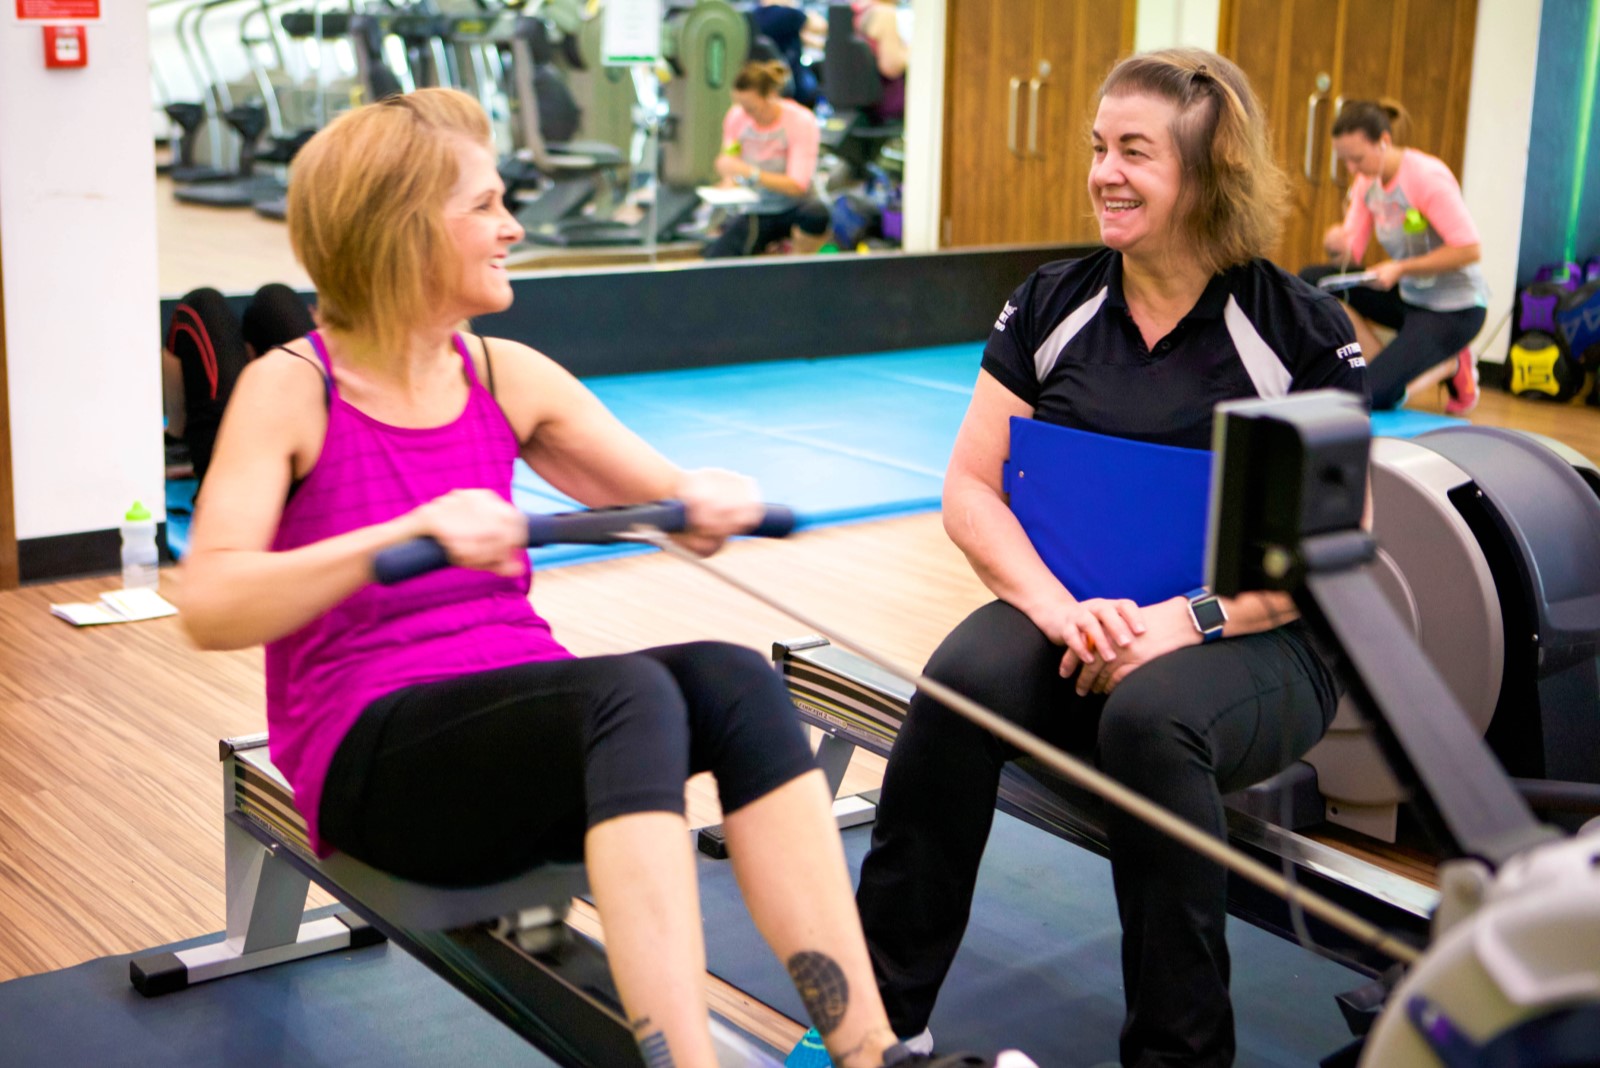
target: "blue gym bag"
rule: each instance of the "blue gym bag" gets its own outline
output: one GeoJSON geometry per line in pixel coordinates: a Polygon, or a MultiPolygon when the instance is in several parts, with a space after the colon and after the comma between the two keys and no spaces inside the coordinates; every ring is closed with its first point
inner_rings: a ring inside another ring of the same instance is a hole
{"type": "Polygon", "coordinates": [[[1144,606],[1186,593],[1204,583],[1205,542],[1212,455],[1210,451],[1157,445],[1062,427],[1015,416],[1010,421],[1010,457],[1003,468],[1003,488],[1009,495],[1011,508],[1045,564],[1076,598],[1128,598],[1144,606]]]}

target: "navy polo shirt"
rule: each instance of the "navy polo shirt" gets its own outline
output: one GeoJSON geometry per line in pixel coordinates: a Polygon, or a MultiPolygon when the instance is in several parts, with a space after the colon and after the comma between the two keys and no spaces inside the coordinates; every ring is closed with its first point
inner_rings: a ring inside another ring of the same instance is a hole
{"type": "Polygon", "coordinates": [[[1214,406],[1221,401],[1255,397],[1269,398],[1317,388],[1342,388],[1368,398],[1365,363],[1350,322],[1335,298],[1264,260],[1256,259],[1214,275],[1195,306],[1164,339],[1149,348],[1129,312],[1123,292],[1120,254],[1107,248],[1082,259],[1045,264],[1014,292],[994,325],[981,367],[1032,408],[1038,420],[1097,433],[1166,445],[1209,449],[1214,406]]]}

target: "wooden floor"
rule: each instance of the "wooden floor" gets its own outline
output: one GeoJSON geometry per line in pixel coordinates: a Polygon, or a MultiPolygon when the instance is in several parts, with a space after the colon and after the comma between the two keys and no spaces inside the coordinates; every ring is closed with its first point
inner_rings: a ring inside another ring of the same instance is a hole
{"type": "MultiPolygon", "coordinates": [[[[200,653],[187,646],[174,620],[76,630],[48,615],[50,602],[91,599],[115,583],[109,576],[0,593],[0,981],[220,930],[224,920],[217,738],[264,729],[261,652],[200,653]]],[[[716,559],[725,567],[906,666],[919,666],[941,637],[987,595],[943,533],[937,516],[927,515],[810,532],[780,543],[741,542],[716,559]]],[[[765,650],[773,640],[799,636],[798,625],[671,559],[653,555],[559,569],[537,575],[533,598],[574,652],[589,654],[702,637],[727,639],[765,650]]],[[[1498,393],[1487,395],[1475,419],[1548,433],[1592,457],[1600,457],[1600,410],[1517,401],[1498,393]]],[[[705,782],[691,787],[692,815],[698,824],[716,819],[714,798],[705,782]]],[[[864,755],[853,770],[853,789],[873,785],[881,767],[864,755]]]]}
{"type": "MultiPolygon", "coordinates": [[[[108,578],[29,587],[0,597],[0,981],[220,930],[225,921],[218,738],[265,729],[261,652],[200,653],[187,646],[175,620],[76,630],[48,615],[49,602],[92,599],[116,581],[108,578]]],[[[803,534],[783,543],[739,543],[717,559],[727,569],[878,647],[905,666],[918,666],[946,631],[985,596],[932,515],[803,534]]],[[[722,638],[766,650],[773,640],[799,635],[797,625],[679,562],[655,555],[552,570],[537,576],[534,599],[572,650],[585,655],[695,638],[722,638]]],[[[745,1024],[777,1045],[793,1044],[800,1027],[754,1006],[745,1024]]],[[[699,779],[690,786],[691,822],[699,826],[719,818],[711,784],[699,779]]],[[[864,754],[852,772],[851,789],[875,786],[882,764],[864,754]]],[[[717,983],[713,1002],[737,1018],[740,996],[717,983]]],[[[169,570],[162,579],[169,593],[179,577],[169,570]]]]}
{"type": "MultiPolygon", "coordinates": [[[[264,730],[261,652],[199,653],[188,646],[174,620],[75,630],[47,614],[50,602],[90,600],[115,583],[109,576],[0,593],[0,981],[218,931],[225,921],[217,738],[264,730]]],[[[950,627],[988,597],[931,514],[808,533],[783,542],[738,544],[718,558],[728,569],[909,667],[919,666],[950,627]]],[[[654,555],[560,569],[537,576],[533,599],[572,650],[586,655],[701,637],[733,640],[765,651],[773,640],[800,635],[796,624],[670,559],[654,555]]],[[[234,212],[219,226],[211,209],[177,207],[162,187],[162,291],[175,294],[200,283],[240,291],[270,280],[306,283],[288,254],[281,224],[234,212]]],[[[1473,421],[1542,432],[1600,460],[1600,410],[1572,405],[1542,405],[1488,392],[1473,421]]],[[[749,1026],[781,1048],[794,1039],[799,1026],[753,1007],[749,1026]]],[[[689,788],[693,823],[716,820],[714,793],[705,781],[689,788]]],[[[859,755],[849,788],[875,785],[882,764],[859,755]]],[[[719,985],[715,998],[725,1009],[740,998],[719,985]]],[[[1417,407],[1437,408],[1434,398],[1420,398],[1417,407]]]]}

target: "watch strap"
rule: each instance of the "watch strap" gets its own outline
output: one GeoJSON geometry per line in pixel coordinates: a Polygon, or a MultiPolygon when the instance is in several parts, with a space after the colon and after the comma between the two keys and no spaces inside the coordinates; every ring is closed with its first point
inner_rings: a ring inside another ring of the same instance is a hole
{"type": "Polygon", "coordinates": [[[1190,591],[1185,596],[1188,601],[1191,619],[1205,644],[1218,640],[1222,637],[1227,618],[1226,610],[1221,606],[1219,598],[1203,585],[1190,591]],[[1202,621],[1202,613],[1210,617],[1214,609],[1214,621],[1208,625],[1202,621]]]}

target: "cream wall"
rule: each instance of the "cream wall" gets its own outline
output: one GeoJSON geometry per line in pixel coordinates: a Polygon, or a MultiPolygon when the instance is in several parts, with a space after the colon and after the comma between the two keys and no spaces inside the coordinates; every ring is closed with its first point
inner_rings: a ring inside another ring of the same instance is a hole
{"type": "Polygon", "coordinates": [[[16,4],[0,10],[0,253],[3,258],[6,344],[16,527],[19,540],[112,528],[136,498],[163,516],[163,455],[159,428],[161,412],[153,143],[150,137],[146,7],[127,0],[103,0],[101,21],[87,24],[87,69],[51,71],[43,67],[42,29],[16,20],[16,4]]]}
{"type": "Polygon", "coordinates": [[[1461,183],[1467,206],[1480,232],[1482,251],[1481,267],[1492,295],[1485,327],[1472,347],[1492,362],[1503,362],[1507,353],[1504,334],[1491,346],[1489,336],[1502,321],[1514,298],[1525,198],[1526,169],[1531,133],[1534,85],[1542,4],[1523,0],[1480,0],[1461,183]]]}
{"type": "Polygon", "coordinates": [[[1137,11],[1135,41],[1135,51],[1143,51],[1180,45],[1216,50],[1220,19],[1220,0],[1139,0],[1137,11]]]}

